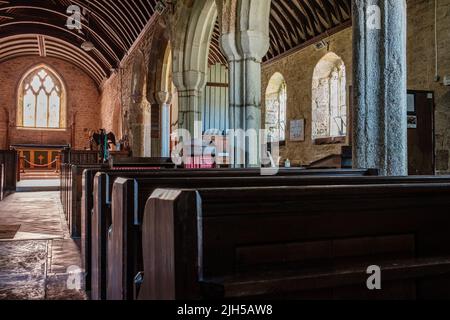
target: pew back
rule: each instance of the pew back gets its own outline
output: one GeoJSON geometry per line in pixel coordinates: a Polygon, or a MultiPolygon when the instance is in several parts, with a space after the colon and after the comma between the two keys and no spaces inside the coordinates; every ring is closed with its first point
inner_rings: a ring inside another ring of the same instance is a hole
{"type": "Polygon", "coordinates": [[[99,151],[75,150],[70,149],[66,149],[61,152],[61,162],[64,164],[89,165],[87,164],[98,164],[99,162],[99,151]]]}
{"type": "Polygon", "coordinates": [[[141,158],[137,157],[131,158],[117,158],[111,157],[110,164],[111,168],[132,167],[143,167],[143,168],[147,167],[166,168],[174,168],[177,166],[172,162],[171,158],[141,158]]]}
{"type": "Polygon", "coordinates": [[[81,238],[81,229],[82,203],[82,198],[83,190],[82,185],[83,171],[89,169],[94,169],[99,170],[106,167],[98,164],[88,165],[61,164],[60,191],[61,201],[67,222],[69,227],[69,231],[72,238],[81,238]]]}
{"type": "Polygon", "coordinates": [[[336,185],[350,185],[379,184],[430,183],[439,181],[450,183],[450,177],[437,178],[433,177],[417,177],[397,178],[375,177],[347,177],[331,176],[327,177],[317,176],[286,176],[264,177],[250,176],[248,177],[215,177],[165,178],[150,178],[118,179],[113,188],[111,218],[107,213],[108,219],[112,224],[107,237],[107,268],[108,272],[107,285],[107,298],[112,299],[132,299],[135,290],[133,280],[142,267],[141,238],[141,228],[145,203],[156,188],[218,188],[280,186],[336,185]]]}
{"type": "Polygon", "coordinates": [[[331,298],[347,294],[354,297],[367,278],[365,271],[368,266],[382,264],[392,258],[402,259],[403,271],[411,270],[406,279],[393,278],[389,284],[396,289],[413,286],[416,298],[428,298],[439,292],[448,296],[448,264],[442,263],[445,268],[430,278],[426,265],[411,271],[412,262],[422,258],[438,262],[440,257],[450,258],[450,246],[441,245],[450,241],[450,217],[446,212],[450,203],[450,183],[406,184],[249,188],[213,189],[193,190],[157,189],[147,203],[143,228],[144,282],[140,294],[141,299],[195,299],[213,297],[241,298],[246,297],[276,297],[280,295],[300,296],[320,292],[321,297],[331,298]],[[359,270],[352,279],[341,279],[337,270],[359,270]],[[329,270],[329,278],[326,282],[315,270],[329,270]]]}
{"type": "MultiPolygon", "coordinates": [[[[219,186],[217,177],[260,177],[261,171],[257,169],[249,169],[179,170],[141,170],[134,172],[126,168],[122,172],[121,168],[114,170],[99,170],[95,172],[86,172],[83,192],[88,195],[83,205],[83,211],[82,218],[83,224],[87,229],[82,230],[82,255],[88,279],[86,282],[88,290],[91,289],[91,298],[97,300],[105,299],[107,295],[106,280],[107,251],[107,234],[112,220],[111,211],[112,186],[115,180],[119,177],[133,178],[138,177],[164,180],[155,180],[161,186],[165,186],[164,179],[172,177],[186,178],[197,177],[216,177],[211,181],[215,186],[219,186]],[[90,193],[89,188],[92,183],[94,199],[88,200],[90,193]],[[95,175],[95,183],[89,180],[95,175]],[[86,206],[87,203],[92,203],[94,207],[86,206]],[[95,247],[95,252],[90,250],[95,247]],[[92,230],[91,234],[88,230],[92,230]],[[92,283],[92,287],[88,286],[92,283]]],[[[293,169],[280,169],[278,176],[320,176],[339,175],[353,177],[377,174],[376,170],[310,170],[291,168],[293,169]]],[[[151,192],[139,193],[140,205],[135,206],[133,210],[140,211],[141,216],[147,199],[151,192]]],[[[128,189],[123,192],[131,192],[125,195],[134,198],[134,190],[128,189]]],[[[127,278],[134,277],[133,273],[128,273],[127,278]]],[[[139,240],[141,231],[136,230],[139,240]]],[[[126,295],[130,296],[132,291],[127,291],[126,295]]],[[[171,183],[166,186],[178,186],[171,183]]],[[[237,185],[232,182],[233,187],[237,185]]],[[[237,186],[241,185],[239,181],[237,186]]],[[[130,283],[127,279],[126,283],[130,283]]]]}

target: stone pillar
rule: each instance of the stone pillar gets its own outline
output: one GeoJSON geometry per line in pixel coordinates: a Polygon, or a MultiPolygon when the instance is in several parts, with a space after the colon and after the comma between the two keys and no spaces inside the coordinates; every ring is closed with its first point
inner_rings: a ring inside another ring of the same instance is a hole
{"type": "Polygon", "coordinates": [[[130,109],[127,126],[128,127],[129,139],[133,155],[133,156],[138,157],[145,156],[144,139],[145,123],[144,125],[145,117],[145,113],[142,109],[140,105],[134,105],[130,109]]]}
{"type": "Polygon", "coordinates": [[[172,95],[168,92],[160,91],[157,96],[160,107],[161,112],[160,119],[160,157],[170,157],[170,128],[171,126],[170,111],[172,95]]]}
{"type": "Polygon", "coordinates": [[[407,141],[407,75],[406,52],[406,0],[354,0],[353,5],[353,87],[354,94],[353,137],[354,168],[378,168],[381,175],[392,176],[406,176],[408,172],[407,141]]]}
{"type": "Polygon", "coordinates": [[[221,36],[221,46],[229,61],[230,129],[235,131],[235,135],[230,142],[235,166],[255,167],[260,165],[261,153],[260,139],[261,119],[261,61],[266,54],[270,45],[269,32],[270,0],[216,0],[222,29],[221,36]]]}
{"type": "Polygon", "coordinates": [[[201,123],[202,116],[201,115],[202,97],[204,88],[206,84],[206,79],[205,74],[200,71],[186,71],[184,72],[174,73],[174,83],[178,90],[179,128],[187,130],[190,134],[192,139],[201,139],[202,130],[201,123]]]}

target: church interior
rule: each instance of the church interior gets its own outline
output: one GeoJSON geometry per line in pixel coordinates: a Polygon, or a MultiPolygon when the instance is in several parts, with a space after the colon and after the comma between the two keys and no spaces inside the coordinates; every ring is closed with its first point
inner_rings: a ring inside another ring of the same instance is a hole
{"type": "Polygon", "coordinates": [[[0,300],[311,300],[415,300],[450,299],[450,216],[446,213],[450,205],[450,0],[0,0],[0,300]]]}

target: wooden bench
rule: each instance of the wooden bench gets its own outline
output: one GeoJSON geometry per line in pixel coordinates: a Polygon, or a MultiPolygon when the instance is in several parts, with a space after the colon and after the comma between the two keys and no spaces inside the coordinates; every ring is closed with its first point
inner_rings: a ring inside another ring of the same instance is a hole
{"type": "Polygon", "coordinates": [[[61,160],[62,164],[73,164],[80,165],[99,164],[99,152],[97,151],[81,150],[73,150],[69,148],[65,149],[61,152],[61,160]]]}
{"type": "Polygon", "coordinates": [[[70,236],[73,238],[81,238],[81,218],[82,210],[81,206],[82,202],[82,179],[84,170],[91,169],[99,170],[106,167],[98,164],[90,165],[82,165],[62,164],[61,168],[60,189],[61,202],[69,228],[70,236]]]}
{"type": "Polygon", "coordinates": [[[346,177],[332,176],[328,177],[300,176],[278,176],[274,177],[222,177],[202,178],[192,177],[188,179],[184,178],[144,178],[118,179],[113,189],[112,200],[112,212],[107,224],[112,226],[108,234],[107,249],[107,268],[108,272],[107,285],[107,299],[133,299],[134,279],[142,264],[141,247],[141,223],[146,201],[153,191],[159,187],[198,188],[253,186],[297,186],[320,185],[375,184],[389,183],[393,184],[414,183],[429,183],[438,181],[450,183],[450,178],[446,177],[439,178],[429,177],[389,178],[377,177],[370,178],[364,177],[346,177]]]}
{"type": "Polygon", "coordinates": [[[17,167],[18,163],[18,156],[16,151],[6,150],[0,150],[0,165],[3,167],[1,176],[1,180],[0,201],[7,196],[15,192],[16,192],[17,180],[17,175],[18,171],[17,167]]]}
{"type": "MultiPolygon", "coordinates": [[[[95,196],[92,201],[93,205],[92,214],[85,214],[91,211],[90,207],[85,207],[83,216],[84,226],[93,228],[90,235],[88,231],[81,231],[85,236],[82,240],[82,255],[85,262],[84,267],[89,278],[86,282],[92,286],[87,288],[91,290],[91,299],[106,299],[106,247],[107,233],[111,223],[111,208],[112,186],[115,180],[119,177],[125,177],[129,178],[140,177],[154,178],[175,177],[232,177],[246,176],[260,177],[260,171],[255,169],[239,169],[235,170],[223,169],[215,169],[213,170],[156,170],[132,172],[126,170],[125,172],[112,170],[97,172],[94,185],[92,189],[95,196]]],[[[314,170],[294,169],[281,169],[278,175],[295,176],[314,176],[337,175],[350,176],[348,177],[372,175],[377,173],[373,170],[314,170]]],[[[90,195],[89,186],[90,184],[89,179],[95,176],[93,172],[85,173],[85,185],[84,192],[90,195]]],[[[140,207],[142,212],[148,195],[140,198],[143,203],[140,207]]]]}
{"type": "Polygon", "coordinates": [[[133,158],[111,158],[110,163],[111,168],[124,168],[122,167],[140,168],[138,167],[144,168],[149,167],[173,169],[177,166],[172,162],[171,158],[141,158],[135,157],[133,158]]]}
{"type": "Polygon", "coordinates": [[[450,217],[447,212],[450,204],[450,182],[411,183],[406,179],[405,183],[389,184],[291,187],[206,189],[157,189],[149,199],[145,209],[143,229],[143,282],[139,294],[139,299],[272,298],[397,298],[450,298],[450,247],[446,245],[450,239],[450,217]],[[383,291],[369,291],[366,286],[366,268],[371,265],[379,265],[382,269],[383,291]]]}
{"type": "MultiPolygon", "coordinates": [[[[83,171],[87,169],[102,169],[107,170],[110,166],[100,164],[94,160],[98,158],[98,152],[87,151],[65,150],[63,157],[64,159],[71,162],[62,164],[61,173],[61,201],[69,225],[70,233],[72,238],[77,238],[81,237],[81,207],[83,171]]],[[[162,158],[119,158],[117,161],[119,165],[118,171],[126,171],[126,169],[137,165],[145,167],[150,167],[154,165],[169,166],[170,159],[162,158]]]]}

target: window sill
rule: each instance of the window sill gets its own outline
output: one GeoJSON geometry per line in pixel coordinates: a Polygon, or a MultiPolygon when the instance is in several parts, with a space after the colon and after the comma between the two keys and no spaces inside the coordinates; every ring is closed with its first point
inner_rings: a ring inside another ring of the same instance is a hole
{"type": "Polygon", "coordinates": [[[57,132],[66,132],[67,130],[67,128],[38,128],[24,127],[16,126],[15,128],[16,130],[31,131],[40,131],[57,132]]]}
{"type": "MultiPolygon", "coordinates": [[[[287,141],[279,141],[278,143],[279,147],[285,147],[287,145],[286,142],[287,141]]],[[[269,146],[271,146],[272,143],[277,143],[275,142],[271,142],[266,144],[269,146]]]]}
{"type": "Polygon", "coordinates": [[[313,142],[314,145],[328,145],[341,144],[345,144],[346,140],[346,137],[344,136],[340,137],[331,137],[314,139],[313,142]]]}

